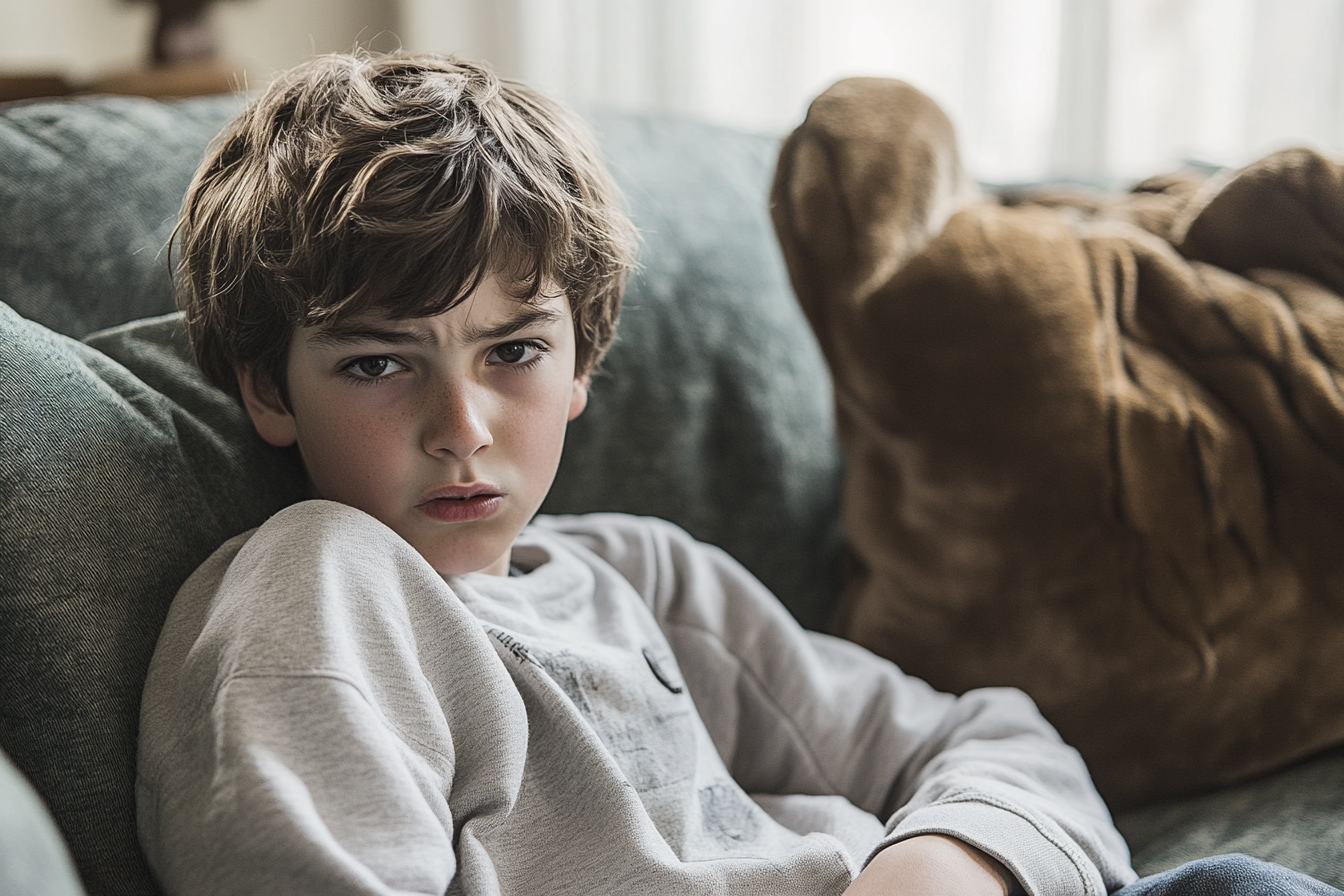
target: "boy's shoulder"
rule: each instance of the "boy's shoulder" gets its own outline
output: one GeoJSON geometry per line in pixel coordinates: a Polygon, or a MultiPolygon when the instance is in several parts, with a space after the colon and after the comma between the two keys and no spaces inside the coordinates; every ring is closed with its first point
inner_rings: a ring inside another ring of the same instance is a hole
{"type": "Polygon", "coordinates": [[[694,540],[692,536],[675,523],[658,517],[619,512],[598,512],[567,514],[540,514],[534,518],[531,525],[536,528],[583,540],[606,539],[622,540],[643,539],[663,540],[668,538],[694,540]]]}
{"type": "Polygon", "coordinates": [[[634,588],[660,619],[668,612],[700,612],[695,608],[730,599],[770,605],[769,612],[785,612],[773,594],[725,550],[698,539],[675,523],[661,518],[609,512],[587,514],[538,516],[525,531],[560,540],[573,551],[597,558],[598,562],[612,568],[634,588]]]}
{"type": "Polygon", "coordinates": [[[700,542],[675,523],[656,517],[616,512],[595,512],[582,514],[537,515],[528,530],[542,532],[592,552],[615,567],[637,584],[644,576],[632,576],[636,567],[647,570],[649,576],[656,575],[658,565],[672,561],[674,557],[703,550],[718,551],[709,545],[700,542]]]}

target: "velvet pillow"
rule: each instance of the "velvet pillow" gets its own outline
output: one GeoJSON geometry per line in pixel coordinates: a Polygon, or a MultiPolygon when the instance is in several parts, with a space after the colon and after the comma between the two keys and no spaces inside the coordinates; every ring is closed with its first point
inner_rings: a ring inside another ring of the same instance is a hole
{"type": "Polygon", "coordinates": [[[1344,452],[1344,168],[1307,150],[1282,151],[1234,175],[1156,177],[1125,196],[1050,192],[982,197],[961,171],[951,125],[931,100],[899,81],[852,78],[821,95],[782,151],[774,187],[775,219],[797,293],[821,342],[835,378],[841,438],[847,455],[844,524],[855,559],[837,622],[840,631],[947,691],[997,684],[1022,687],[1088,761],[1103,796],[1120,805],[1242,781],[1344,740],[1344,452]]]}

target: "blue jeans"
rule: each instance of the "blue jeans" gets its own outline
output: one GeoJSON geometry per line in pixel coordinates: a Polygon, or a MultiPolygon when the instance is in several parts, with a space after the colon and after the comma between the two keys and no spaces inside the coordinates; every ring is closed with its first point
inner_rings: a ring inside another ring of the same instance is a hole
{"type": "Polygon", "coordinates": [[[1188,863],[1171,870],[1144,878],[1116,892],[1113,896],[1344,896],[1344,892],[1292,870],[1243,855],[1235,854],[1211,857],[1188,863]]]}

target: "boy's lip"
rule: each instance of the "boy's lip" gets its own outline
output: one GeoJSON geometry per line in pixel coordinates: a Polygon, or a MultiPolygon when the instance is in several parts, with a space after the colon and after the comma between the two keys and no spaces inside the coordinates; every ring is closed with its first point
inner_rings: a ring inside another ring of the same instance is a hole
{"type": "Polygon", "coordinates": [[[485,518],[495,513],[502,504],[503,494],[494,486],[484,483],[476,483],[463,486],[448,486],[434,490],[424,495],[416,508],[432,519],[446,523],[468,522],[485,518]]]}
{"type": "Polygon", "coordinates": [[[424,493],[417,505],[423,505],[433,501],[442,499],[453,500],[462,500],[486,496],[503,497],[503,492],[492,484],[480,482],[463,485],[453,485],[443,487],[424,493]]]}

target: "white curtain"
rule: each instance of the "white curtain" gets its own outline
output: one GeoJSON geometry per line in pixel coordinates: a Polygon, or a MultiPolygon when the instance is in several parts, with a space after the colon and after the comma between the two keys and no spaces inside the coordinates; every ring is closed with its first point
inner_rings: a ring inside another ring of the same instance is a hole
{"type": "Polygon", "coordinates": [[[481,59],[583,108],[608,107],[699,117],[731,126],[782,134],[803,117],[809,99],[841,76],[876,75],[904,78],[937,99],[958,126],[965,161],[976,178],[998,184],[1063,178],[1116,186],[1188,161],[1237,166],[1282,145],[1310,145],[1340,155],[1344,147],[1344,0],[401,0],[402,37],[407,48],[458,52],[481,59]]]}

